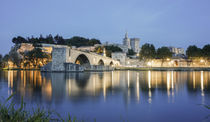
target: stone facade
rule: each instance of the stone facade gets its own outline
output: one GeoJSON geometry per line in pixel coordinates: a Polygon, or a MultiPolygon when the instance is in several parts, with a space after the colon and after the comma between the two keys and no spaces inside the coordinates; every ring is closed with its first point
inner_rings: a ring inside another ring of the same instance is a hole
{"type": "Polygon", "coordinates": [[[115,52],[113,53],[112,54],[112,58],[116,60],[120,61],[121,65],[125,65],[126,63],[126,56],[127,58],[126,53],[120,52],[115,52]]]}
{"type": "Polygon", "coordinates": [[[67,56],[69,53],[70,48],[66,47],[67,48],[53,48],[52,57],[52,71],[65,71],[65,68],[64,63],[68,62],[67,61],[67,56]]]}

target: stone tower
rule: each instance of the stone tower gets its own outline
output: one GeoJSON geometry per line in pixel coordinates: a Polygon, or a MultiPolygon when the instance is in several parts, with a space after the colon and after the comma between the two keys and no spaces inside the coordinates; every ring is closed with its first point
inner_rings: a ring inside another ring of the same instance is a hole
{"type": "Polygon", "coordinates": [[[128,37],[128,33],[126,31],[125,38],[123,40],[123,45],[127,46],[129,50],[130,48],[131,50],[130,39],[128,37]]]}

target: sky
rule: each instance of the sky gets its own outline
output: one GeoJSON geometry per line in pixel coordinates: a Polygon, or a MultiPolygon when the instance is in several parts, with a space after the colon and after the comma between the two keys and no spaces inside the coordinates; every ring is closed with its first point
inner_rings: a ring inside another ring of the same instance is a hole
{"type": "Polygon", "coordinates": [[[210,0],[0,0],[0,54],[4,54],[8,53],[13,43],[11,42],[12,38],[17,36],[30,37],[33,35],[35,37],[41,34],[44,36],[50,34],[54,35],[59,34],[65,38],[69,38],[73,36],[80,36],[88,38],[96,38],[102,40],[100,42],[121,43],[126,31],[128,32],[128,36],[140,38],[140,47],[145,43],[150,43],[154,44],[156,48],[163,46],[169,46],[182,47],[186,49],[189,45],[197,45],[198,47],[202,47],[206,44],[210,43],[210,0]]]}

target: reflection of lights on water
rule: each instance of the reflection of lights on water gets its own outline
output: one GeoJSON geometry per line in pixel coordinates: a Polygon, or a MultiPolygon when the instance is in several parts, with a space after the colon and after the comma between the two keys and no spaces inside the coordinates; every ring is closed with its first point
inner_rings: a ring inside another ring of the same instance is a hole
{"type": "Polygon", "coordinates": [[[106,100],[106,81],[104,76],[103,85],[103,90],[104,100],[106,100]]]}
{"type": "Polygon", "coordinates": [[[167,89],[170,89],[170,72],[167,72],[167,89]]]}
{"type": "MultiPolygon", "coordinates": [[[[8,71],[8,88],[14,88],[13,87],[13,71],[8,71]]],[[[12,94],[13,93],[12,89],[10,92],[10,89],[8,89],[8,95],[12,94]]]]}
{"type": "Polygon", "coordinates": [[[167,93],[169,97],[170,94],[170,72],[167,72],[167,93]]]}
{"type": "Polygon", "coordinates": [[[112,84],[112,88],[114,84],[113,75],[114,77],[113,72],[113,70],[111,74],[112,84]]]}
{"type": "Polygon", "coordinates": [[[151,71],[148,71],[148,86],[150,90],[151,87],[151,71]]]}
{"type": "Polygon", "coordinates": [[[157,87],[157,71],[155,77],[156,75],[156,89],[157,87]]]}
{"type": "Polygon", "coordinates": [[[171,72],[172,76],[171,77],[172,81],[171,88],[174,89],[174,84],[173,75],[173,71],[171,72]]]}
{"type": "Polygon", "coordinates": [[[137,73],[137,74],[136,78],[137,76],[136,83],[136,89],[137,95],[136,93],[137,97],[137,99],[138,103],[140,99],[139,86],[139,73],[137,73]]]}
{"type": "Polygon", "coordinates": [[[149,94],[148,92],[149,97],[148,101],[151,105],[152,101],[152,96],[151,89],[149,89],[149,94]]]}
{"type": "Polygon", "coordinates": [[[129,71],[128,69],[127,76],[127,83],[129,89],[130,86],[130,78],[129,71]]]}
{"type": "MultiPolygon", "coordinates": [[[[172,93],[171,93],[173,97],[174,95],[174,79],[173,70],[171,73],[171,78],[172,84],[171,82],[172,93]]],[[[173,100],[173,102],[174,102],[174,101],[173,100]]]]}
{"type": "Polygon", "coordinates": [[[203,71],[201,71],[201,92],[202,100],[202,104],[206,103],[205,102],[205,99],[204,94],[205,96],[204,91],[204,82],[203,75],[203,71]]]}
{"type": "Polygon", "coordinates": [[[24,81],[23,79],[24,83],[24,89],[26,86],[26,71],[24,71],[24,72],[23,76],[24,75],[23,77],[24,81]]]}
{"type": "Polygon", "coordinates": [[[204,90],[203,92],[204,88],[204,84],[203,81],[204,83],[203,76],[203,71],[201,71],[201,91],[202,91],[201,95],[204,96],[204,90]]]}
{"type": "Polygon", "coordinates": [[[195,81],[196,83],[195,78],[195,72],[193,72],[193,89],[195,89],[195,81]]]}
{"type": "Polygon", "coordinates": [[[70,97],[71,94],[71,80],[69,78],[68,83],[68,90],[69,92],[68,93],[70,97]]]}
{"type": "Polygon", "coordinates": [[[96,87],[96,80],[94,76],[93,79],[93,83],[94,95],[95,97],[96,87]]]}
{"type": "Polygon", "coordinates": [[[8,88],[11,88],[9,87],[13,88],[13,71],[8,71],[8,88]]]}
{"type": "Polygon", "coordinates": [[[148,84],[149,90],[148,95],[149,97],[148,102],[151,103],[152,102],[152,98],[151,87],[151,71],[148,71],[148,84]]]}

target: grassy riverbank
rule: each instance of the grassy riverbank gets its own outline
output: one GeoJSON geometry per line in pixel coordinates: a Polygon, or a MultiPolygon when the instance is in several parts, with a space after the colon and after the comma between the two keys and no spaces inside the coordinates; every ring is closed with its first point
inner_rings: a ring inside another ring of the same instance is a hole
{"type": "Polygon", "coordinates": [[[0,101],[0,122],[36,122],[43,122],[56,121],[79,122],[83,122],[83,120],[77,120],[77,118],[75,117],[71,117],[69,113],[67,118],[63,118],[57,113],[53,111],[38,107],[32,111],[26,110],[26,104],[23,102],[23,98],[22,98],[20,106],[18,106],[11,100],[14,94],[12,95],[4,101],[0,101]]]}

